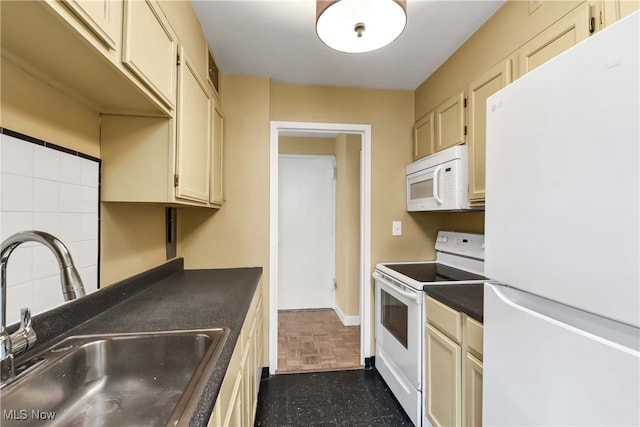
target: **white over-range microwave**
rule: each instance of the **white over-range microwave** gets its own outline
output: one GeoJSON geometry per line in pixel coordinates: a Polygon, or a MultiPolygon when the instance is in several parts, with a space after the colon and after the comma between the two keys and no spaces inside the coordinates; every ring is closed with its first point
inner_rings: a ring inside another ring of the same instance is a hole
{"type": "Polygon", "coordinates": [[[468,149],[466,145],[457,145],[436,153],[412,163],[406,168],[407,180],[407,211],[457,211],[470,209],[468,195],[468,149]]]}

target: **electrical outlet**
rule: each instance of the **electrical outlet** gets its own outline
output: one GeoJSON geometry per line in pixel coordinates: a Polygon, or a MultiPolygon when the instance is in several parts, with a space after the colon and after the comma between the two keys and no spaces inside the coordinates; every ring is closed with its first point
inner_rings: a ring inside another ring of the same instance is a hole
{"type": "Polygon", "coordinates": [[[401,236],[402,234],[402,222],[400,221],[393,221],[392,224],[392,236],[401,236]]]}

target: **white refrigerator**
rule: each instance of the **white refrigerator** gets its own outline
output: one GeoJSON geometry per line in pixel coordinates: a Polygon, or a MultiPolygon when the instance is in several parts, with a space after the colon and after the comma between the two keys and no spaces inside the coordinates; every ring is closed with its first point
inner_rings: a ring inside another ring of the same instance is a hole
{"type": "Polygon", "coordinates": [[[487,152],[485,234],[485,275],[496,282],[485,284],[484,309],[483,421],[485,426],[587,426],[640,425],[640,71],[639,67],[640,13],[635,13],[593,36],[512,83],[487,100],[487,152]]]}

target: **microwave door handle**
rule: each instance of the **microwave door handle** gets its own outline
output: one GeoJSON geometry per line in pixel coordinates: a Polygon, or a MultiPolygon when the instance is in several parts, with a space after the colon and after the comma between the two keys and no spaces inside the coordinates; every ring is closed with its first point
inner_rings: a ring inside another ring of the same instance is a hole
{"type": "Polygon", "coordinates": [[[444,166],[440,165],[435,168],[433,175],[433,197],[436,201],[438,204],[442,205],[443,203],[442,199],[440,198],[439,189],[439,174],[443,167],[444,166]]]}

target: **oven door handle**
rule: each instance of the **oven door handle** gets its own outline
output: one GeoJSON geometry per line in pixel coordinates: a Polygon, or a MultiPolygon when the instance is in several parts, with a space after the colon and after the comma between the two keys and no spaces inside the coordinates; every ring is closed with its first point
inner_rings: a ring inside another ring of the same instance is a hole
{"type": "Polygon", "coordinates": [[[410,299],[414,301],[419,305],[421,305],[423,300],[422,293],[418,291],[414,292],[406,291],[399,285],[389,280],[384,276],[378,272],[374,272],[373,275],[374,279],[378,280],[390,287],[396,292],[402,296],[406,298],[410,299]]]}

